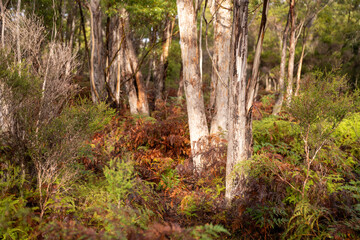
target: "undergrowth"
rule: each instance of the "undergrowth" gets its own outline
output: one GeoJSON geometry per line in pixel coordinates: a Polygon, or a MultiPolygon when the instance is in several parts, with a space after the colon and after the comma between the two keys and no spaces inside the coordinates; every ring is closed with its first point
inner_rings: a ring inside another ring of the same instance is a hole
{"type": "Polygon", "coordinates": [[[11,157],[16,157],[10,145],[2,145],[0,167],[0,235],[4,239],[207,239],[356,239],[360,232],[360,195],[359,136],[359,113],[350,114],[342,121],[319,152],[308,171],[304,164],[304,145],[299,122],[288,116],[278,117],[269,116],[255,121],[253,125],[254,143],[254,156],[247,164],[250,171],[247,181],[247,191],[244,197],[236,199],[229,210],[224,203],[226,155],[226,141],[220,136],[211,136],[202,143],[206,160],[205,169],[201,174],[195,174],[191,159],[187,120],[183,107],[175,102],[170,102],[150,117],[122,115],[107,111],[105,106],[84,111],[82,104],[76,109],[64,110],[63,114],[39,131],[39,141],[47,142],[37,147],[44,156],[60,146],[68,146],[69,142],[62,142],[72,137],[71,132],[81,131],[82,141],[68,166],[66,161],[53,166],[62,167],[56,179],[41,186],[43,196],[47,196],[46,207],[42,217],[41,212],[39,185],[37,178],[32,177],[30,173],[36,173],[36,167],[30,163],[35,158],[29,151],[23,156],[29,162],[25,174],[20,167],[11,162],[11,157]],[[59,187],[64,170],[76,169],[76,177],[70,179],[63,187],[59,187]],[[306,195],[302,193],[306,177],[305,191],[306,195]]]}

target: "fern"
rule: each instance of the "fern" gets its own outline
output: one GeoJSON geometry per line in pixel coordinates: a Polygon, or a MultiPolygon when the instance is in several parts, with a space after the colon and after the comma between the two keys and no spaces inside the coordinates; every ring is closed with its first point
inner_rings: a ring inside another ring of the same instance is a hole
{"type": "Polygon", "coordinates": [[[191,233],[192,235],[195,239],[206,240],[219,239],[221,235],[225,234],[230,235],[230,234],[223,226],[219,225],[206,224],[204,225],[195,227],[191,233]]]}
{"type": "Polygon", "coordinates": [[[323,218],[330,221],[330,215],[327,209],[311,205],[307,200],[304,200],[299,202],[296,206],[293,214],[289,221],[287,228],[283,235],[283,239],[292,239],[315,238],[327,236],[326,232],[323,232],[322,227],[319,221],[323,218]]]}

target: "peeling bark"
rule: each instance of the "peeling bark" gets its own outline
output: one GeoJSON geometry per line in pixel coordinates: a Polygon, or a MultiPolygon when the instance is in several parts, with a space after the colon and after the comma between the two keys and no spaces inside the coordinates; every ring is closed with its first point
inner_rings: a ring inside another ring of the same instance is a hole
{"type": "Polygon", "coordinates": [[[235,165],[240,164],[247,160],[251,155],[252,134],[251,130],[251,111],[247,112],[246,109],[246,78],[248,38],[248,28],[247,24],[248,20],[248,0],[235,0],[233,8],[233,22],[231,42],[231,48],[230,52],[231,56],[230,69],[230,80],[229,87],[230,91],[229,96],[229,129],[226,174],[226,187],[225,198],[229,207],[234,196],[238,195],[243,196],[245,189],[245,180],[246,174],[242,169],[239,171],[234,171],[235,165]]]}
{"type": "Polygon", "coordinates": [[[183,70],[184,86],[187,104],[187,109],[190,135],[191,147],[195,169],[199,172],[203,169],[203,159],[201,156],[201,151],[200,146],[196,144],[200,139],[205,137],[209,134],[205,112],[199,63],[199,50],[197,34],[196,15],[193,5],[193,1],[185,0],[177,0],[177,5],[179,20],[180,35],[183,70]]]}
{"type": "Polygon", "coordinates": [[[217,133],[220,131],[227,131],[228,105],[228,92],[229,76],[230,54],[231,17],[231,13],[229,10],[231,7],[231,0],[217,0],[213,3],[212,14],[215,14],[214,33],[214,52],[213,57],[214,63],[212,75],[212,97],[214,104],[214,112],[211,124],[211,134],[217,133]]]}
{"type": "Polygon", "coordinates": [[[125,76],[130,76],[131,80],[125,79],[127,87],[129,97],[130,109],[132,113],[136,113],[135,112],[146,115],[149,115],[149,108],[147,96],[146,89],[143,79],[142,73],[140,71],[138,61],[133,44],[131,40],[129,35],[130,31],[129,20],[129,16],[125,9],[121,9],[120,12],[121,17],[122,33],[124,36],[124,42],[122,45],[124,49],[122,60],[127,62],[123,65],[125,65],[125,76]],[[133,109],[135,106],[135,95],[136,97],[136,111],[133,109]]]}
{"type": "Polygon", "coordinates": [[[107,82],[112,100],[118,106],[120,106],[120,99],[121,77],[121,58],[126,56],[121,55],[121,49],[123,42],[123,36],[121,32],[120,17],[116,15],[110,18],[109,26],[108,47],[107,46],[108,52],[108,56],[107,63],[108,61],[107,72],[107,82]]]}
{"type": "Polygon", "coordinates": [[[105,65],[104,46],[103,42],[102,25],[101,26],[102,19],[102,15],[100,7],[100,0],[91,0],[89,7],[90,13],[91,35],[91,43],[90,66],[90,78],[91,86],[92,100],[95,104],[106,99],[105,77],[104,73],[105,65]]]}

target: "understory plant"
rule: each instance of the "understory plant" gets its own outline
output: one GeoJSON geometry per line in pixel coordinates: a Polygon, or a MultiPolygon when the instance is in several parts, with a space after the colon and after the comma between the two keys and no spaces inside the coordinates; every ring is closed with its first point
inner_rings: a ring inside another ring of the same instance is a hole
{"type": "MultiPolygon", "coordinates": [[[[352,119],[356,114],[352,114],[356,109],[356,103],[360,93],[349,90],[346,77],[340,76],[335,72],[323,73],[318,72],[304,83],[302,91],[299,96],[294,97],[290,105],[287,109],[291,122],[271,118],[262,120],[268,123],[266,130],[258,130],[262,123],[254,123],[255,149],[256,153],[252,161],[251,175],[256,183],[249,184],[258,191],[258,196],[248,198],[257,200],[249,205],[248,211],[253,219],[257,221],[259,225],[265,227],[263,216],[268,216],[270,222],[267,226],[274,230],[280,228],[284,239],[304,239],[317,238],[321,239],[333,236],[329,228],[334,222],[333,213],[329,206],[332,198],[336,197],[340,201],[344,186],[354,189],[346,182],[357,174],[351,172],[359,163],[352,154],[356,152],[356,147],[346,151],[351,146],[355,146],[357,140],[351,140],[353,134],[349,137],[343,138],[347,134],[339,134],[336,130],[346,118],[352,119]],[[285,217],[280,224],[276,225],[278,217],[264,214],[262,208],[269,203],[275,203],[285,217]],[[352,143],[345,149],[343,144],[348,139],[352,143]],[[289,129],[287,133],[283,133],[285,129],[289,129]],[[269,201],[266,205],[263,201],[269,201]],[[255,214],[259,211],[263,214],[255,214]]],[[[349,124],[340,126],[346,129],[352,128],[349,124]]]]}

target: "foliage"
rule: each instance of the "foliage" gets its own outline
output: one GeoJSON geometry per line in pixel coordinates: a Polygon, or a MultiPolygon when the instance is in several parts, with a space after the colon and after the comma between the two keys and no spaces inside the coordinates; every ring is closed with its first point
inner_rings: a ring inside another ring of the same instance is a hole
{"type": "Polygon", "coordinates": [[[330,237],[326,232],[326,228],[319,222],[322,220],[330,220],[330,216],[328,210],[324,208],[313,206],[305,200],[298,203],[295,208],[292,216],[289,220],[287,228],[283,235],[283,239],[292,239],[315,238],[322,239],[330,237]]]}
{"type": "Polygon", "coordinates": [[[3,196],[0,200],[0,235],[2,239],[24,239],[28,238],[32,229],[28,221],[32,221],[31,217],[32,210],[26,207],[26,201],[22,198],[16,198],[13,194],[8,196],[3,196]]]}
{"type": "Polygon", "coordinates": [[[192,230],[192,235],[196,238],[194,239],[208,240],[220,238],[221,234],[225,234],[230,235],[230,234],[223,226],[219,225],[205,224],[206,225],[202,226],[195,227],[193,231],[192,230]]]}
{"type": "Polygon", "coordinates": [[[109,194],[111,201],[116,202],[119,208],[121,203],[124,199],[126,199],[129,192],[133,187],[135,183],[133,177],[133,167],[130,163],[122,162],[118,159],[113,159],[115,160],[110,160],[109,167],[105,166],[104,173],[107,183],[106,189],[109,194]]]}
{"type": "Polygon", "coordinates": [[[20,196],[19,191],[23,191],[24,178],[21,174],[20,168],[11,164],[10,162],[7,162],[0,158],[0,187],[1,191],[0,196],[0,235],[2,239],[24,239],[30,236],[30,234],[33,229],[31,225],[32,222],[36,221],[36,217],[33,216],[33,209],[27,207],[27,201],[24,197],[20,196]]]}

